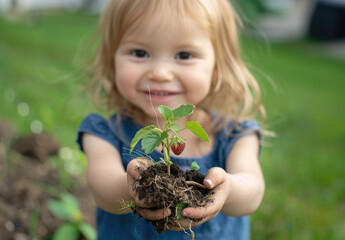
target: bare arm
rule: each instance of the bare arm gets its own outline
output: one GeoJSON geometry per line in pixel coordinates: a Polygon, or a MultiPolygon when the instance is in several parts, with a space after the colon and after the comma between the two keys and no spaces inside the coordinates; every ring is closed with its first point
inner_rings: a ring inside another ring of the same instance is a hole
{"type": "Polygon", "coordinates": [[[229,192],[221,211],[226,215],[237,216],[247,215],[254,212],[258,208],[261,203],[264,193],[265,186],[264,179],[258,158],[259,154],[259,138],[255,135],[249,135],[238,140],[235,144],[233,149],[227,159],[226,168],[227,173],[225,178],[228,178],[229,184],[229,192]]]}
{"type": "Polygon", "coordinates": [[[145,218],[152,220],[158,220],[170,215],[170,209],[147,210],[145,208],[150,207],[138,200],[136,195],[131,190],[136,178],[138,178],[138,168],[141,168],[144,164],[146,168],[149,161],[138,158],[131,161],[127,166],[128,174],[126,173],[121,160],[121,157],[117,150],[108,142],[98,137],[91,134],[85,133],[83,136],[83,147],[88,160],[86,177],[90,189],[97,206],[108,212],[116,214],[125,214],[132,211],[122,205],[123,201],[133,200],[135,204],[144,208],[144,209],[138,211],[140,215],[145,216],[145,218]]]}
{"type": "Polygon", "coordinates": [[[121,204],[121,200],[127,201],[130,200],[127,181],[127,175],[121,161],[121,158],[117,150],[108,142],[92,134],[84,133],[83,136],[83,147],[88,160],[86,177],[90,189],[97,206],[106,211],[111,213],[120,214],[128,213],[129,211],[124,210],[121,204]]]}

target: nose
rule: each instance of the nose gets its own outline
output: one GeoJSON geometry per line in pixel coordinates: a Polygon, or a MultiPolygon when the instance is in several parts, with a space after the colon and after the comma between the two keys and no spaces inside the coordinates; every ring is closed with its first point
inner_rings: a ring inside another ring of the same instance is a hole
{"type": "Polygon", "coordinates": [[[147,78],[152,81],[160,81],[162,82],[167,81],[171,81],[174,79],[174,75],[172,72],[168,63],[161,63],[154,65],[151,70],[147,73],[147,78]]]}

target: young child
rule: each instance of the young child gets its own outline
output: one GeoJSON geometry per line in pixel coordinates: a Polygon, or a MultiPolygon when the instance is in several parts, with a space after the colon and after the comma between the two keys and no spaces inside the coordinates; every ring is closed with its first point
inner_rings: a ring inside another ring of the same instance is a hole
{"type": "MultiPolygon", "coordinates": [[[[213,190],[214,203],[204,208],[184,208],[182,215],[189,218],[202,220],[191,225],[197,239],[249,239],[249,215],[257,209],[263,198],[265,183],[258,159],[260,148],[260,126],[251,119],[259,113],[264,117],[258,84],[242,62],[237,41],[236,16],[234,10],[227,0],[109,0],[101,19],[100,25],[101,39],[95,58],[90,86],[95,99],[107,103],[108,110],[117,112],[109,118],[94,114],[88,115],[80,125],[77,142],[88,158],[87,175],[88,184],[98,208],[97,213],[98,239],[186,239],[190,237],[182,230],[190,228],[190,221],[182,220],[178,226],[167,226],[171,229],[159,234],[154,234],[154,227],[144,219],[159,220],[171,214],[169,209],[152,210],[136,200],[136,196],[131,190],[134,179],[139,178],[137,168],[142,162],[129,154],[129,144],[138,129],[149,124],[164,126],[164,120],[160,114],[156,115],[157,107],[163,104],[173,109],[183,104],[192,104],[196,106],[195,112],[191,117],[202,125],[210,136],[212,144],[201,142],[192,134],[187,131],[182,132],[187,144],[181,156],[172,156],[172,160],[186,170],[194,160],[201,167],[199,171],[206,175],[204,186],[213,190]],[[139,218],[134,214],[123,210],[122,202],[131,199],[142,208],[138,213],[144,218],[139,218]]],[[[157,148],[150,156],[155,160],[163,156],[157,148]]],[[[182,126],[187,119],[180,119],[178,123],[182,126]]]]}

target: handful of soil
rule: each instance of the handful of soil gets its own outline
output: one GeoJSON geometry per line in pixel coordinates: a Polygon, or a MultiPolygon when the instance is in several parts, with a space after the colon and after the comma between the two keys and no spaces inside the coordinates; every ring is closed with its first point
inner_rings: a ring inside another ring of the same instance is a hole
{"type": "MultiPolygon", "coordinates": [[[[145,204],[154,205],[155,209],[170,208],[171,212],[171,215],[159,221],[150,221],[156,228],[156,233],[161,233],[169,229],[169,225],[179,226],[178,221],[182,219],[181,212],[181,208],[177,206],[182,204],[186,207],[205,207],[209,203],[213,202],[212,194],[212,190],[204,188],[202,186],[205,176],[195,170],[185,171],[181,170],[179,166],[175,162],[171,166],[171,173],[169,177],[166,165],[153,165],[144,170],[139,169],[141,178],[134,183],[133,189],[138,195],[139,200],[144,200],[145,204]]],[[[190,219],[193,221],[199,221],[202,219],[190,219]]],[[[133,209],[135,213],[137,209],[133,209]]]]}

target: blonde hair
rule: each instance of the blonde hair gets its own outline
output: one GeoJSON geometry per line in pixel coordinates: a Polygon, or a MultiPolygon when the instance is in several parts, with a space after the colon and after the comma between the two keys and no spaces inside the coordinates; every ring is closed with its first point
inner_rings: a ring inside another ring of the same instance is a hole
{"type": "Polygon", "coordinates": [[[101,36],[100,42],[94,60],[92,68],[93,73],[90,83],[91,92],[96,102],[105,97],[107,104],[108,110],[114,110],[120,114],[129,116],[135,119],[141,118],[144,113],[138,108],[121,96],[115,84],[115,71],[114,56],[122,38],[128,31],[134,31],[147,23],[154,14],[160,14],[162,21],[182,21],[186,16],[191,17],[204,28],[209,34],[215,50],[218,79],[211,87],[209,94],[197,107],[209,113],[213,111],[217,111],[217,118],[214,118],[212,127],[215,132],[223,127],[227,120],[233,119],[237,122],[245,119],[254,117],[260,112],[263,122],[265,118],[265,112],[261,102],[261,96],[258,83],[243,62],[240,55],[237,30],[238,18],[233,8],[227,0],[109,0],[101,18],[99,29],[101,36]]]}

